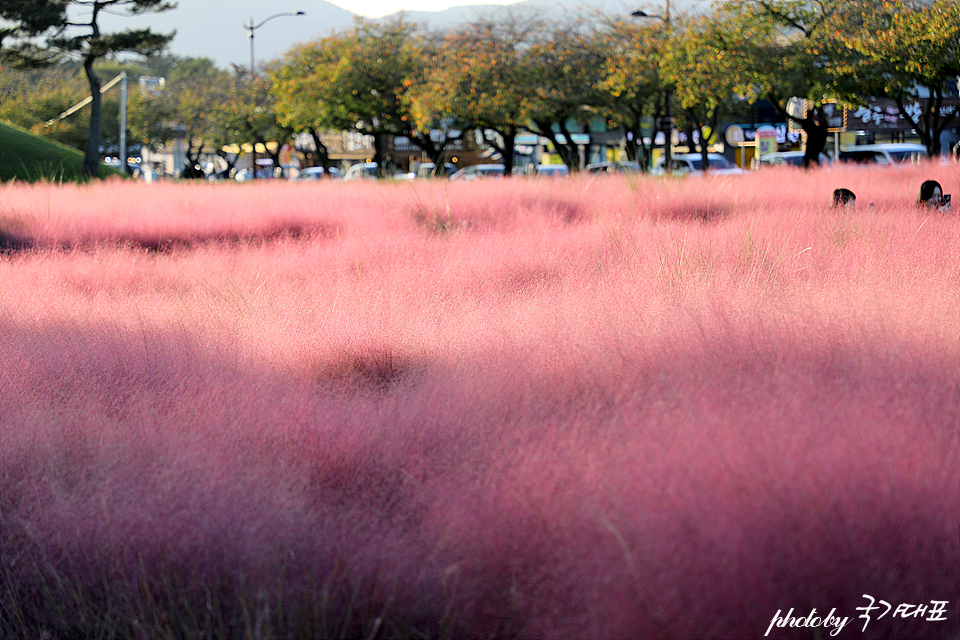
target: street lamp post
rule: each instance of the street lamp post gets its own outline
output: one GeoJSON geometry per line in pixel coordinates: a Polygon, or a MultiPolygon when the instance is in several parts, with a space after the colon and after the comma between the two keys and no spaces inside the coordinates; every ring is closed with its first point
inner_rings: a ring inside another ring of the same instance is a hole
{"type": "MultiPolygon", "coordinates": [[[[285,16],[302,16],[307,15],[302,11],[273,14],[255,25],[252,15],[247,24],[241,25],[245,28],[249,38],[250,48],[250,76],[252,82],[256,77],[256,72],[254,48],[254,41],[255,31],[269,21],[275,18],[285,16]]],[[[251,179],[256,179],[256,142],[254,141],[252,145],[251,162],[251,179]]]]}
{"type": "Polygon", "coordinates": [[[269,21],[275,18],[285,16],[302,16],[307,15],[302,11],[275,14],[267,18],[255,25],[251,16],[247,24],[241,25],[246,29],[250,44],[250,71],[251,77],[255,77],[256,73],[255,65],[254,44],[254,40],[255,30],[259,28],[269,21]]]}
{"type": "MultiPolygon", "coordinates": [[[[665,112],[662,124],[666,125],[663,129],[665,138],[664,143],[664,150],[665,160],[664,164],[665,170],[668,174],[672,174],[672,147],[673,125],[671,102],[671,91],[669,87],[666,87],[664,96],[665,104],[665,112]]],[[[669,32],[671,22],[670,13],[670,0],[665,0],[665,10],[664,15],[648,14],[642,10],[638,10],[631,13],[632,17],[645,18],[653,18],[661,20],[669,32]]]]}

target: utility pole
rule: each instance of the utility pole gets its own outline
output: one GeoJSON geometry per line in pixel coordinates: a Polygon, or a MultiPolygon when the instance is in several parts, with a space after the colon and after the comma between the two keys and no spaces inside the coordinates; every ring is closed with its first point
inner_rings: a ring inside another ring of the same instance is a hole
{"type": "Polygon", "coordinates": [[[119,156],[121,165],[121,169],[124,174],[128,173],[127,156],[127,142],[126,138],[127,118],[128,80],[127,71],[121,73],[120,123],[119,128],[119,156]]]}

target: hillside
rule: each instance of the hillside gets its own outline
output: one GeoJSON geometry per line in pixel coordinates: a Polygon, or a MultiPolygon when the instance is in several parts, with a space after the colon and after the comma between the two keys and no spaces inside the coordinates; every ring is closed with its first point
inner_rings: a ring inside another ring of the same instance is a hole
{"type": "MultiPolygon", "coordinates": [[[[31,134],[15,127],[0,123],[0,183],[13,180],[33,182],[43,180],[66,181],[70,182],[80,180],[82,176],[81,169],[84,156],[78,151],[31,134]]],[[[101,164],[99,178],[118,174],[112,169],[101,164]]]]}

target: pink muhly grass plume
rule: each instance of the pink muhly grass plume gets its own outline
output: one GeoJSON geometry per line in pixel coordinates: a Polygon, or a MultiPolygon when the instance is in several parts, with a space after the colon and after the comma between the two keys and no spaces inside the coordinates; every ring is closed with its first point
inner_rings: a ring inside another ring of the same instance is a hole
{"type": "MultiPolygon", "coordinates": [[[[764,170],[744,176],[660,180],[630,178],[411,184],[2,186],[0,216],[19,240],[0,257],[0,561],[0,636],[40,636],[377,637],[708,638],[761,637],[777,610],[850,616],[846,636],[958,638],[956,607],[960,568],[960,309],[956,303],[960,225],[954,215],[917,212],[913,187],[931,176],[957,191],[955,167],[929,165],[901,170],[764,170]],[[896,604],[949,600],[946,622],[887,616],[862,628],[863,593],[896,604]],[[839,185],[858,193],[855,210],[830,209],[830,194],[839,185]],[[180,238],[159,252],[142,239],[180,238]]],[[[814,638],[815,630],[786,628],[768,637],[814,638]]]]}

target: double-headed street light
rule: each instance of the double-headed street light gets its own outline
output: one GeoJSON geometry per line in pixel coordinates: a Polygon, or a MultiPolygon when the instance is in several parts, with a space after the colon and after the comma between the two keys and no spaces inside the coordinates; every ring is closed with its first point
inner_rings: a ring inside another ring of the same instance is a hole
{"type": "Polygon", "coordinates": [[[242,25],[247,31],[250,43],[250,71],[251,77],[255,77],[256,73],[255,67],[254,44],[254,40],[255,30],[262,26],[268,21],[278,17],[287,16],[302,16],[307,15],[302,11],[275,14],[254,25],[253,16],[250,16],[249,23],[242,25]]]}
{"type": "MultiPolygon", "coordinates": [[[[665,170],[668,174],[672,173],[672,146],[673,122],[671,104],[671,90],[666,86],[664,95],[665,103],[665,113],[659,127],[664,133],[665,138],[664,143],[664,150],[665,160],[664,164],[665,170]]],[[[643,18],[652,18],[661,20],[669,31],[671,22],[670,13],[670,0],[666,0],[665,5],[665,11],[663,15],[649,14],[642,10],[638,10],[631,13],[632,17],[643,18]]]]}

